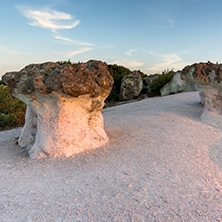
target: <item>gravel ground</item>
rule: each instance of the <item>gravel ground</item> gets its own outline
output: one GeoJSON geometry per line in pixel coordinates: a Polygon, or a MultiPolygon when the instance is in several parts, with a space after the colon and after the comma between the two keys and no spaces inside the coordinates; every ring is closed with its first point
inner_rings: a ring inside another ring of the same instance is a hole
{"type": "Polygon", "coordinates": [[[149,98],[141,101],[104,109],[103,113],[106,131],[110,139],[109,143],[101,148],[81,153],[67,159],[30,159],[25,150],[16,145],[14,137],[19,135],[21,128],[0,132],[0,221],[27,221],[31,222],[56,221],[122,221],[162,221],[185,221],[189,222],[200,221],[222,221],[222,152],[221,131],[201,122],[200,118],[203,108],[200,103],[198,92],[190,92],[163,97],[149,98]]]}

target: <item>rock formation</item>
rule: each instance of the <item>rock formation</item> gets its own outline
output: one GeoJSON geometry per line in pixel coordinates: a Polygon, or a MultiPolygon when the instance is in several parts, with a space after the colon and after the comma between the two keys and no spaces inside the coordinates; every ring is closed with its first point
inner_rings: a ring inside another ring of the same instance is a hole
{"type": "Polygon", "coordinates": [[[161,74],[152,74],[154,75],[150,75],[144,78],[143,81],[143,91],[149,95],[151,92],[150,84],[151,84],[157,80],[160,75],[161,74]]]}
{"type": "Polygon", "coordinates": [[[185,92],[194,91],[196,90],[195,85],[193,82],[183,80],[181,77],[181,72],[177,72],[174,76],[172,80],[168,83],[160,90],[161,94],[161,96],[165,96],[170,94],[174,94],[180,92],[185,92]]]}
{"type": "Polygon", "coordinates": [[[19,72],[14,72],[6,73],[3,77],[3,81],[7,83],[9,91],[13,96],[21,100],[27,104],[27,110],[24,128],[18,141],[20,146],[26,147],[29,151],[30,156],[34,158],[50,156],[55,157],[67,157],[85,150],[96,148],[106,143],[108,139],[103,126],[103,118],[101,113],[104,103],[112,88],[113,80],[105,64],[99,61],[91,61],[85,63],[81,63],[74,65],[65,64],[61,65],[57,63],[48,62],[41,64],[32,64],[27,66],[19,72]]]}
{"type": "Polygon", "coordinates": [[[199,86],[201,90],[200,94],[201,98],[201,101],[204,105],[204,111],[201,117],[202,120],[207,123],[217,127],[222,128],[222,64],[214,64],[209,62],[207,63],[196,63],[190,66],[186,66],[182,71],[181,74],[181,78],[186,81],[189,81],[195,83],[199,86]]]}
{"type": "Polygon", "coordinates": [[[134,71],[128,75],[123,76],[121,84],[120,93],[120,100],[122,100],[126,101],[131,100],[139,96],[139,95],[143,88],[143,81],[141,76],[138,71],[134,71]]]}

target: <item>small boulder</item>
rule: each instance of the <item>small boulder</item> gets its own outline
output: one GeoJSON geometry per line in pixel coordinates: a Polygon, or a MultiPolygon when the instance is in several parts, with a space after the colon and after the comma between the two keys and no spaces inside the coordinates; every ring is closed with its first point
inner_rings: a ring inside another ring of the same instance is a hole
{"type": "Polygon", "coordinates": [[[143,88],[143,81],[141,76],[138,71],[133,71],[131,74],[123,76],[121,84],[120,93],[120,100],[122,100],[126,101],[131,100],[139,96],[139,95],[143,88]]]}
{"type": "Polygon", "coordinates": [[[108,96],[112,88],[113,80],[108,70],[107,65],[99,61],[91,60],[86,63],[81,63],[73,65],[49,62],[41,64],[32,64],[27,66],[19,72],[12,72],[6,73],[3,77],[3,81],[7,83],[9,91],[14,97],[21,100],[27,104],[27,109],[24,127],[18,141],[19,145],[28,149],[31,157],[36,158],[49,156],[56,157],[67,157],[85,150],[96,148],[106,143],[108,139],[103,126],[103,118],[101,112],[104,105],[104,101],[108,96]]]}

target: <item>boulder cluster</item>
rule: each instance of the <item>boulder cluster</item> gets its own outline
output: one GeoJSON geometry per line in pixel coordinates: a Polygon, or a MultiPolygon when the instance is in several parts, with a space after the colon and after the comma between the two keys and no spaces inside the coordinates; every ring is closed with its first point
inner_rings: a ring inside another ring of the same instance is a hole
{"type": "MultiPolygon", "coordinates": [[[[186,92],[199,90],[200,94],[201,102],[204,106],[204,110],[201,116],[202,120],[207,123],[217,127],[222,128],[222,64],[216,64],[209,62],[205,63],[197,63],[187,66],[182,70],[175,73],[171,81],[165,85],[163,87],[160,91],[162,97],[170,94],[174,94],[180,92],[186,92]]],[[[142,80],[138,72],[134,71],[134,72],[130,74],[123,77],[122,80],[120,95],[120,100],[131,100],[138,97],[141,92],[145,93],[149,95],[151,91],[150,85],[156,81],[158,81],[159,75],[158,74],[152,75],[146,77],[142,80]]]]}
{"type": "MultiPolygon", "coordinates": [[[[85,63],[79,63],[74,65],[49,62],[40,64],[32,64],[27,66],[19,72],[11,72],[7,73],[3,76],[3,80],[8,86],[9,92],[16,98],[21,100],[27,104],[27,108],[24,127],[20,136],[18,142],[21,147],[26,147],[29,153],[32,158],[49,156],[58,157],[68,157],[82,151],[99,147],[107,142],[108,138],[105,132],[103,124],[103,118],[101,112],[105,100],[109,95],[112,89],[113,81],[106,64],[100,61],[91,60],[85,63]]],[[[186,67],[181,71],[175,73],[172,80],[161,89],[161,96],[165,96],[174,93],[200,90],[201,101],[204,105],[204,110],[201,117],[203,121],[212,125],[222,128],[222,64],[209,63],[196,63],[186,67]]],[[[158,74],[148,76],[142,79],[139,71],[133,71],[132,73],[123,76],[120,89],[120,100],[126,101],[136,99],[142,92],[147,94],[151,93],[150,85],[159,79],[158,74]]]]}

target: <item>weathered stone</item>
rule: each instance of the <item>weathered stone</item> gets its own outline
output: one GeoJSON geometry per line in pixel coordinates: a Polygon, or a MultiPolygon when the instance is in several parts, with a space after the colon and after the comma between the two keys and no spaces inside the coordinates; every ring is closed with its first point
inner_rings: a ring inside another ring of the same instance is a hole
{"type": "Polygon", "coordinates": [[[200,94],[202,103],[204,104],[204,111],[201,117],[202,120],[207,123],[217,127],[222,128],[222,64],[214,64],[209,62],[207,63],[196,63],[190,66],[186,66],[182,71],[181,76],[182,79],[186,81],[190,81],[197,84],[200,88],[201,90],[200,94]]]}
{"type": "Polygon", "coordinates": [[[103,126],[103,118],[101,113],[104,103],[112,88],[113,80],[105,64],[99,61],[89,61],[86,63],[80,63],[73,66],[68,64],[61,65],[57,63],[50,62],[41,64],[33,64],[26,67],[19,72],[14,72],[6,73],[3,77],[3,81],[7,83],[9,90],[13,96],[21,100],[27,104],[27,110],[25,124],[21,135],[18,141],[20,146],[28,148],[31,158],[48,156],[59,157],[67,157],[85,150],[96,148],[106,143],[108,139],[103,126]]]}
{"type": "Polygon", "coordinates": [[[143,81],[143,91],[148,94],[151,93],[150,83],[151,84],[161,75],[159,74],[152,74],[154,75],[150,75],[144,78],[143,81]]]}
{"type": "Polygon", "coordinates": [[[131,100],[139,96],[139,95],[143,88],[143,81],[141,76],[138,71],[133,71],[131,74],[123,76],[121,84],[120,93],[120,100],[124,100],[126,101],[131,100]]]}
{"type": "Polygon", "coordinates": [[[181,72],[176,72],[178,73],[174,74],[173,79],[168,83],[160,90],[161,94],[161,96],[165,96],[171,94],[173,94],[181,92],[185,92],[196,91],[195,83],[181,79],[181,72]]]}
{"type": "Polygon", "coordinates": [[[22,147],[26,147],[29,151],[35,142],[35,139],[37,131],[37,116],[35,112],[27,105],[25,119],[25,124],[23,128],[22,127],[22,132],[18,140],[18,144],[22,147]]]}

